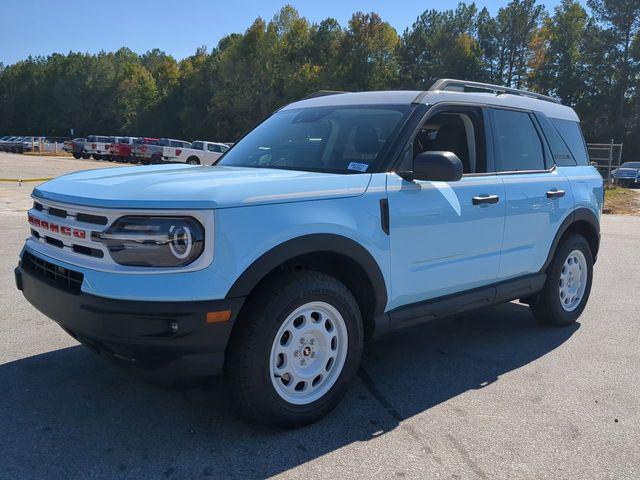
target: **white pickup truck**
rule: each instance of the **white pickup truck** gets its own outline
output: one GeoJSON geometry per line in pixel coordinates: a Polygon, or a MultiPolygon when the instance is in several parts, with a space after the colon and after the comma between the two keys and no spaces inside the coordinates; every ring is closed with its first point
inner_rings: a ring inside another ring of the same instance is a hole
{"type": "Polygon", "coordinates": [[[198,165],[212,165],[229,147],[225,144],[201,141],[196,141],[192,143],[180,140],[170,139],[163,138],[159,140],[157,145],[135,146],[135,154],[142,159],[142,163],[150,163],[155,164],[164,162],[177,163],[184,163],[198,165]]]}
{"type": "Polygon", "coordinates": [[[111,143],[115,142],[115,137],[101,136],[95,135],[91,135],[86,138],[84,145],[83,153],[86,155],[90,155],[96,160],[106,160],[110,159],[109,148],[111,143]]]}

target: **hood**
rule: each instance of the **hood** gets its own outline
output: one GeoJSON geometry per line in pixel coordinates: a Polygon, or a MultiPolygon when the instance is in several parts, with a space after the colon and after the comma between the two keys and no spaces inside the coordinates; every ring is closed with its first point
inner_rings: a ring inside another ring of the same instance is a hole
{"type": "Polygon", "coordinates": [[[172,164],[166,165],[112,168],[88,170],[60,176],[35,188],[32,195],[48,200],[87,206],[110,208],[148,208],[179,209],[188,208],[203,209],[292,202],[358,196],[366,191],[371,174],[338,174],[259,168],[212,166],[191,166],[172,164]]]}

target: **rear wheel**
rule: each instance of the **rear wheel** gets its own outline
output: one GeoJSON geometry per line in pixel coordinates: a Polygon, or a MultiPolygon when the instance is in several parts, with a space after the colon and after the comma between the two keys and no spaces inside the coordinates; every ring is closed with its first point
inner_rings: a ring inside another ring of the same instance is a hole
{"type": "Polygon", "coordinates": [[[81,157],[82,156],[78,153],[75,152],[72,154],[75,159],[80,159],[81,157]]]}
{"type": "Polygon", "coordinates": [[[343,284],[333,277],[317,272],[306,271],[298,273],[288,273],[263,287],[248,300],[229,345],[225,369],[225,376],[235,401],[244,414],[259,422],[278,427],[295,427],[313,422],[324,416],[338,404],[359,366],[362,353],[363,331],[360,310],[353,296],[343,284]]]}
{"type": "Polygon", "coordinates": [[[556,325],[568,325],[575,322],[581,314],[587,303],[591,288],[593,271],[593,257],[587,240],[580,235],[572,234],[564,240],[558,249],[547,271],[547,280],[542,291],[533,301],[531,307],[536,318],[541,324],[556,325]]]}
{"type": "Polygon", "coordinates": [[[151,164],[157,164],[161,163],[162,159],[161,155],[157,154],[155,154],[151,156],[150,161],[151,164]]]}
{"type": "Polygon", "coordinates": [[[197,157],[193,156],[194,157],[189,157],[186,162],[188,164],[195,165],[199,165],[200,163],[199,159],[197,157]]]}

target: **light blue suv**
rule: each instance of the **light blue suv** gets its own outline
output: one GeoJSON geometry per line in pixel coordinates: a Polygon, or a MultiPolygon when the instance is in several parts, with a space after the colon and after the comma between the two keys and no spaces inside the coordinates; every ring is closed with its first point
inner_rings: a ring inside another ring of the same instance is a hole
{"type": "Polygon", "coordinates": [[[115,360],[164,377],[197,378],[224,373],[238,406],[249,416],[271,425],[292,426],[313,422],[337,405],[359,366],[364,342],[407,326],[493,304],[519,299],[529,305],[540,323],[563,326],[575,322],[587,304],[599,242],[599,221],[603,199],[603,179],[590,164],[575,111],[546,96],[491,85],[440,79],[429,91],[321,92],[280,109],[242,139],[213,166],[164,165],[84,171],[60,177],[33,189],[34,207],[27,213],[31,230],[16,270],[17,285],[29,302],[82,343],[115,360]]]}

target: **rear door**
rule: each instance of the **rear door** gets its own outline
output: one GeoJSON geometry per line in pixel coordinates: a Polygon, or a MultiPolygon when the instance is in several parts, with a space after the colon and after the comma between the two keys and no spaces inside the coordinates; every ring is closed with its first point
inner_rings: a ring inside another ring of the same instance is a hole
{"type": "Polygon", "coordinates": [[[491,113],[494,148],[497,174],[504,182],[506,198],[506,213],[503,246],[498,279],[502,280],[523,275],[539,272],[545,262],[555,235],[561,223],[573,208],[574,203],[570,186],[567,178],[561,170],[557,168],[539,123],[534,114],[526,111],[497,108],[492,108],[491,113]]]}

